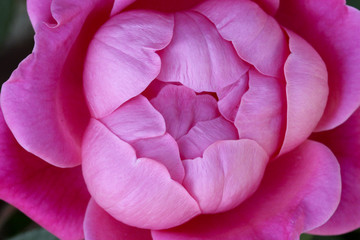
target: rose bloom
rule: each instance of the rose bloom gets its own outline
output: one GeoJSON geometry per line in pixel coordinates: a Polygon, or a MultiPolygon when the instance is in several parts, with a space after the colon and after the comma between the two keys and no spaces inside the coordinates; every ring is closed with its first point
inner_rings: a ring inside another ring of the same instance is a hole
{"type": "Polygon", "coordinates": [[[360,11],[345,5],[344,0],[227,0],[181,1],[149,0],[28,0],[28,12],[36,34],[33,53],[24,60],[2,87],[0,125],[1,156],[0,169],[0,198],[15,206],[60,239],[80,240],[124,239],[137,240],[223,239],[227,240],[298,239],[302,232],[323,235],[341,234],[360,227],[360,112],[360,26],[360,11]]]}

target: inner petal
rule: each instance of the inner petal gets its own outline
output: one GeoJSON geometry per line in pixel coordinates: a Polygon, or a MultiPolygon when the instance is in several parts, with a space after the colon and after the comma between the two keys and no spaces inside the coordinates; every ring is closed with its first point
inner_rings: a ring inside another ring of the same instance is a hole
{"type": "Polygon", "coordinates": [[[222,38],[213,24],[204,16],[196,12],[180,12],[175,14],[174,36],[171,42],[166,48],[159,52],[162,62],[162,67],[158,79],[165,82],[179,82],[197,92],[207,91],[208,92],[216,92],[217,89],[222,88],[233,83],[238,80],[240,76],[248,70],[249,66],[239,58],[231,43],[222,38]]]}

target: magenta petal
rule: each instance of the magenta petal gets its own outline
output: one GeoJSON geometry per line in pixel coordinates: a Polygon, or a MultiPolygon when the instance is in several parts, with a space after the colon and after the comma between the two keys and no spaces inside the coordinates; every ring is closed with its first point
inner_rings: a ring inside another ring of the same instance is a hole
{"type": "Polygon", "coordinates": [[[331,129],[337,126],[343,122],[359,107],[360,101],[360,83],[359,85],[360,73],[359,69],[360,61],[360,35],[359,30],[360,14],[359,10],[346,6],[344,0],[311,1],[295,0],[290,0],[286,1],[281,1],[278,17],[283,25],[295,31],[301,36],[305,38],[319,53],[326,63],[329,75],[329,100],[324,114],[317,128],[318,131],[331,129]]]}
{"type": "Polygon", "coordinates": [[[291,152],[282,156],[276,161],[271,162],[265,172],[264,178],[257,191],[246,201],[237,208],[222,214],[210,215],[202,215],[179,227],[162,231],[152,231],[153,240],[184,240],[191,239],[195,240],[210,239],[216,240],[221,239],[227,240],[240,239],[252,240],[267,239],[271,240],[288,239],[299,239],[300,233],[311,230],[327,221],[334,212],[339,202],[341,190],[341,181],[339,165],[336,158],[328,148],[318,142],[308,141],[303,145],[291,152]]]}
{"type": "Polygon", "coordinates": [[[258,3],[268,14],[273,15],[277,12],[278,9],[280,4],[280,0],[254,0],[254,2],[258,3]]]}
{"type": "Polygon", "coordinates": [[[340,163],[342,182],[342,192],[340,204],[335,213],[326,224],[317,229],[313,230],[312,233],[326,235],[337,235],[352,231],[360,227],[360,160],[360,144],[359,140],[360,132],[360,110],[358,109],[345,123],[333,130],[316,134],[313,137],[317,140],[322,142],[332,150],[340,163]]]}
{"type": "Polygon", "coordinates": [[[79,167],[68,169],[57,168],[45,162],[24,150],[18,144],[5,124],[1,111],[0,112],[0,199],[12,204],[49,231],[64,240],[77,240],[83,238],[83,234],[82,225],[85,213],[86,205],[90,198],[83,180],[81,170],[79,167]]]}
{"type": "Polygon", "coordinates": [[[238,131],[240,139],[245,138],[254,140],[258,143],[265,149],[269,156],[272,156],[279,148],[284,135],[284,125],[286,121],[286,108],[285,83],[276,78],[265,76],[254,70],[249,70],[249,89],[243,96],[235,120],[235,125],[238,131]]]}
{"type": "Polygon", "coordinates": [[[164,134],[166,129],[164,118],[162,116],[150,103],[144,96],[140,95],[130,100],[121,106],[111,114],[101,119],[101,120],[109,129],[123,140],[127,141],[131,141],[144,138],[148,138],[160,136],[164,134]]]}
{"type": "Polygon", "coordinates": [[[92,199],[91,199],[87,208],[84,223],[84,231],[86,240],[116,240],[120,239],[129,240],[152,240],[151,235],[149,230],[141,229],[129,226],[115,219],[104,210],[92,199]]]}
{"type": "Polygon", "coordinates": [[[213,144],[205,150],[202,158],[198,158],[191,160],[184,160],[185,173],[184,186],[198,202],[203,213],[214,213],[226,211],[235,207],[247,198],[256,190],[262,178],[268,160],[268,156],[264,150],[254,141],[250,140],[228,140],[226,141],[220,141],[213,144]]]}
{"type": "Polygon", "coordinates": [[[182,183],[185,173],[183,165],[180,158],[179,150],[178,145],[174,138],[170,134],[166,133],[165,135],[158,137],[145,139],[141,139],[137,141],[131,143],[135,150],[138,158],[149,158],[157,161],[163,164],[168,170],[171,176],[171,178],[180,183],[182,183]]]}
{"type": "Polygon", "coordinates": [[[243,94],[248,90],[248,74],[243,74],[237,82],[222,89],[217,92],[217,96],[219,97],[218,106],[220,113],[228,120],[234,122],[238,109],[240,105],[243,94]]]}
{"type": "Polygon", "coordinates": [[[157,96],[151,100],[152,105],[163,115],[166,123],[167,132],[171,134],[176,140],[187,133],[196,122],[201,121],[205,121],[213,119],[219,116],[216,99],[209,95],[196,95],[193,90],[183,86],[169,85],[163,87],[157,96]]]}
{"type": "Polygon", "coordinates": [[[83,173],[88,188],[92,196],[98,204],[116,219],[126,224],[142,228],[160,229],[173,227],[182,224],[200,213],[200,211],[197,203],[179,183],[171,179],[170,175],[165,166],[154,160],[147,158],[137,158],[135,151],[130,145],[120,139],[107,129],[103,124],[92,118],[83,142],[83,173]]]}
{"type": "Polygon", "coordinates": [[[89,119],[89,115],[83,94],[82,80],[83,64],[86,52],[86,47],[99,25],[103,23],[110,12],[112,5],[112,1],[94,0],[89,2],[85,1],[57,0],[52,1],[50,10],[49,1],[32,0],[28,3],[30,14],[36,30],[35,41],[35,46],[32,54],[22,62],[2,88],[1,104],[6,122],[20,145],[28,151],[54,165],[62,167],[72,167],[81,164],[81,154],[80,147],[82,137],[89,119]],[[49,16],[54,19],[47,23],[49,16]]]}
{"type": "Polygon", "coordinates": [[[287,123],[285,137],[281,152],[282,153],[289,151],[296,147],[302,142],[307,139],[314,130],[322,116],[326,106],[329,92],[327,78],[327,70],[323,61],[316,51],[303,39],[289,30],[287,30],[289,37],[289,44],[291,53],[286,62],[284,68],[286,81],[287,107],[287,123]]]}
{"type": "Polygon", "coordinates": [[[178,143],[182,159],[190,159],[198,157],[201,157],[205,149],[213,143],[217,141],[224,140],[233,140],[238,139],[237,129],[229,122],[222,117],[219,117],[214,119],[206,121],[202,121],[195,124],[195,126],[191,128],[187,134],[178,139],[178,143]]]}
{"type": "Polygon", "coordinates": [[[162,67],[158,79],[167,82],[179,82],[188,87],[198,92],[206,91],[213,92],[217,90],[233,83],[244,73],[248,70],[249,66],[238,57],[235,50],[230,42],[225,41],[219,34],[217,30],[211,22],[204,16],[196,12],[189,11],[187,12],[180,12],[175,14],[175,19],[174,36],[169,46],[159,53],[162,61],[162,67]]]}
{"type": "Polygon", "coordinates": [[[210,21],[214,23],[220,34],[224,39],[232,42],[238,54],[241,58],[255,66],[260,72],[266,75],[277,77],[283,76],[283,65],[288,54],[287,41],[286,37],[283,32],[278,23],[254,2],[250,1],[226,0],[228,1],[209,0],[196,7],[196,11],[200,12],[210,19],[210,21]]]}
{"type": "Polygon", "coordinates": [[[126,101],[139,94],[156,78],[160,71],[161,65],[160,57],[155,52],[166,47],[172,38],[173,26],[173,16],[169,14],[163,14],[142,10],[134,11],[124,12],[111,18],[100,28],[94,37],[88,49],[88,53],[85,64],[84,77],[84,88],[89,107],[93,116],[97,118],[103,117],[109,114],[126,101]]]}

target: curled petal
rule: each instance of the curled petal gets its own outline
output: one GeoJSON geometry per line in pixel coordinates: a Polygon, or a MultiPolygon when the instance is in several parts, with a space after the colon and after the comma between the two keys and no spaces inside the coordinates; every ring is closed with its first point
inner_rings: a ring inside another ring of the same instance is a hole
{"type": "Polygon", "coordinates": [[[170,14],[164,14],[143,10],[137,10],[122,13],[113,17],[104,24],[98,31],[94,37],[88,49],[84,72],[84,85],[85,93],[92,116],[99,118],[103,117],[111,113],[126,101],[141,93],[156,77],[160,73],[161,63],[160,58],[155,52],[167,46],[172,38],[173,28],[173,16],[170,14]]]}
{"type": "Polygon", "coordinates": [[[189,192],[198,202],[203,213],[214,213],[226,211],[235,207],[252,194],[258,186],[262,178],[268,160],[268,156],[262,148],[252,140],[229,140],[225,141],[218,141],[205,150],[202,158],[198,158],[191,160],[184,160],[185,174],[184,185],[189,192]]]}
{"type": "Polygon", "coordinates": [[[200,213],[200,211],[197,203],[179,183],[171,179],[170,175],[165,166],[154,160],[147,158],[141,158],[137,159],[135,151],[129,144],[121,140],[107,129],[103,124],[92,118],[83,142],[83,172],[86,184],[94,200],[107,212],[116,219],[126,224],[141,228],[161,229],[173,227],[182,224],[200,213]]]}

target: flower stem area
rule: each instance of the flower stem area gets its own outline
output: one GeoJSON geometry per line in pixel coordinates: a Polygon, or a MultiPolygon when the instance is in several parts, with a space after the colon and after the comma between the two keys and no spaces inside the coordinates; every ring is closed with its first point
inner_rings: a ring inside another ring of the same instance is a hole
{"type": "MultiPolygon", "coordinates": [[[[18,65],[21,60],[31,53],[34,44],[33,37],[33,31],[26,12],[26,5],[25,0],[0,0],[0,79],[1,83],[5,82],[9,77],[11,73],[18,65]]],[[[0,200],[0,239],[15,240],[28,240],[32,239],[43,240],[53,240],[57,238],[42,228],[14,207],[0,200]]],[[[360,229],[343,235],[326,237],[327,236],[315,236],[303,234],[299,240],[353,240],[360,239],[360,229]]],[[[347,4],[360,9],[360,0],[347,0],[347,4]]],[[[270,235],[268,239],[273,239],[270,235]]]]}

